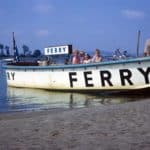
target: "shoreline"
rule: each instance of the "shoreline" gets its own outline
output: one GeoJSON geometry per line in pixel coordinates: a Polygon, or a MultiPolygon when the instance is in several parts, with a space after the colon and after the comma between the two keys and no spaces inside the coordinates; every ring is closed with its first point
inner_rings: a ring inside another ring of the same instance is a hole
{"type": "Polygon", "coordinates": [[[1,150],[12,149],[36,149],[40,150],[45,149],[61,150],[70,149],[84,149],[88,150],[107,149],[124,149],[122,150],[133,149],[139,150],[143,149],[147,150],[150,146],[150,100],[144,100],[142,101],[132,102],[128,103],[99,107],[95,106],[88,108],[82,108],[70,110],[66,110],[58,111],[57,110],[51,111],[51,110],[32,112],[24,112],[4,113],[0,113],[0,146],[1,150]]]}

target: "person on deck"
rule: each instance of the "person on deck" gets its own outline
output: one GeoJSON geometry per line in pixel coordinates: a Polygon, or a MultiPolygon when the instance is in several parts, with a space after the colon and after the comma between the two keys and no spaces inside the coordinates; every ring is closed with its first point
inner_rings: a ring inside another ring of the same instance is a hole
{"type": "Polygon", "coordinates": [[[84,59],[83,64],[86,64],[91,63],[91,59],[90,55],[86,53],[84,59]]]}
{"type": "Polygon", "coordinates": [[[144,52],[144,56],[150,56],[150,39],[146,40],[144,52]]]}
{"type": "Polygon", "coordinates": [[[85,57],[85,52],[84,51],[80,51],[79,53],[80,59],[80,64],[83,64],[85,57]]]}
{"type": "Polygon", "coordinates": [[[146,50],[144,52],[144,56],[150,56],[150,46],[148,46],[146,50]]]}
{"type": "Polygon", "coordinates": [[[69,59],[67,57],[64,61],[64,64],[67,65],[69,64],[69,59]]]}
{"type": "Polygon", "coordinates": [[[73,53],[72,64],[80,64],[80,60],[79,51],[78,50],[74,50],[73,53]]]}
{"type": "Polygon", "coordinates": [[[94,57],[93,55],[92,62],[94,63],[101,62],[102,61],[102,57],[100,53],[100,51],[101,50],[97,49],[95,51],[94,57]]]}

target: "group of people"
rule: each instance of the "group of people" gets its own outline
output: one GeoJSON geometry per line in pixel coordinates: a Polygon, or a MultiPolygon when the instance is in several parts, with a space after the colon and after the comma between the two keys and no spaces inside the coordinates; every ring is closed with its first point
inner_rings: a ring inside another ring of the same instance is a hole
{"type": "MultiPolygon", "coordinates": [[[[75,50],[73,51],[71,59],[66,59],[64,63],[65,64],[84,64],[93,63],[97,63],[102,61],[102,58],[101,53],[99,49],[95,49],[94,55],[92,56],[91,56],[87,53],[83,51],[75,50]]],[[[128,57],[127,51],[120,51],[120,49],[117,49],[112,57],[112,60],[116,60],[125,59],[128,57]]],[[[144,51],[144,56],[150,56],[150,40],[149,38],[146,42],[145,48],[144,51]]]]}
{"type": "Polygon", "coordinates": [[[73,51],[72,64],[81,64],[94,63],[101,62],[102,61],[102,57],[99,49],[96,49],[93,57],[92,57],[87,53],[83,52],[85,51],[81,51],[75,50],[73,51]]]}

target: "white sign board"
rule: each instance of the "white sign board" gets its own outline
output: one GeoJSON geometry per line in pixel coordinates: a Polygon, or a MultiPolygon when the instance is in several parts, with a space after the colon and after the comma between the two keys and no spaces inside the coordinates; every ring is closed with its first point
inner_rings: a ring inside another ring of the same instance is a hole
{"type": "Polygon", "coordinates": [[[69,54],[72,52],[72,45],[67,45],[63,46],[58,46],[48,47],[44,49],[44,54],[47,55],[56,55],[69,54]]]}

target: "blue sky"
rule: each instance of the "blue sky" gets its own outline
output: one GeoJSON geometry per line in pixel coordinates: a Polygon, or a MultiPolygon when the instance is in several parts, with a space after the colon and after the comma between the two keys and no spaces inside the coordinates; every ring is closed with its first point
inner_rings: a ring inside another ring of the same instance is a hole
{"type": "Polygon", "coordinates": [[[21,47],[24,43],[29,46],[31,50],[38,49],[43,50],[46,46],[52,45],[73,44],[73,47],[81,50],[94,51],[95,48],[98,48],[104,51],[113,51],[117,48],[125,49],[133,53],[136,49],[137,36],[137,32],[140,28],[141,32],[141,40],[140,49],[142,53],[144,47],[144,43],[147,38],[150,38],[150,10],[149,8],[150,4],[150,0],[0,0],[0,43],[7,45],[12,46],[12,33],[14,30],[17,44],[21,51],[21,47]]]}

